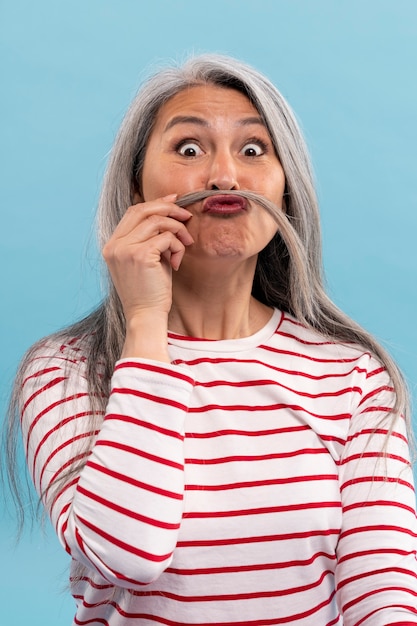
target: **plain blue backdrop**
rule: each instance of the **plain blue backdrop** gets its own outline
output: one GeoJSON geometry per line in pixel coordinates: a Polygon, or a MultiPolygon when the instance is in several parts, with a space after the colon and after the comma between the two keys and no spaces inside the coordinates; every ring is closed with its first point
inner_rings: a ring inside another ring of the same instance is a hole
{"type": "MultiPolygon", "coordinates": [[[[122,116],[143,77],[170,59],[180,60],[191,53],[211,51],[234,55],[258,68],[272,79],[293,106],[305,132],[314,163],[322,211],[325,263],[330,294],[342,308],[384,342],[403,368],[414,394],[417,380],[417,327],[415,323],[417,263],[416,246],[417,218],[416,168],[417,124],[417,3],[413,0],[183,0],[70,0],[0,0],[1,138],[1,335],[0,368],[2,416],[17,362],[29,344],[89,311],[100,298],[100,262],[92,232],[96,201],[107,155],[122,116]]],[[[9,626],[63,626],[71,624],[74,606],[66,588],[68,559],[47,525],[44,537],[36,526],[31,534],[27,531],[17,548],[13,547],[14,521],[5,515],[0,516],[0,623],[9,626]]]]}

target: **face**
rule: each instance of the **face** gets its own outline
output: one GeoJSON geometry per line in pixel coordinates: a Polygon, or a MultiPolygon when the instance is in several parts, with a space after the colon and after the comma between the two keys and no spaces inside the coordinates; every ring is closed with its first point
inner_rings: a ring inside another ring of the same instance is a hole
{"type": "MultiPolygon", "coordinates": [[[[218,189],[220,198],[222,190],[248,190],[258,192],[281,207],[283,203],[285,176],[268,132],[258,112],[245,95],[235,90],[211,85],[203,85],[189,88],[172,97],[160,110],[148,143],[142,175],[142,201],[149,201],[175,192],[180,196],[188,192],[209,189],[218,189]]],[[[186,257],[201,256],[216,258],[230,257],[247,258],[255,257],[273,237],[277,229],[276,223],[266,211],[253,203],[239,206],[223,211],[221,205],[212,204],[212,210],[207,210],[207,201],[187,207],[194,215],[186,224],[196,242],[187,248],[186,257]]]]}

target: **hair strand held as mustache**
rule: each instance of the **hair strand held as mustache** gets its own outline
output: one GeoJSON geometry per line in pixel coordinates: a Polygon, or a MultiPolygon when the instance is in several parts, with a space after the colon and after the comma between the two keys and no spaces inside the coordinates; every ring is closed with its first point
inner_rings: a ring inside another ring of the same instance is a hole
{"type": "MultiPolygon", "coordinates": [[[[299,236],[290,221],[290,219],[282,208],[276,205],[270,200],[259,194],[251,191],[243,190],[203,190],[186,194],[178,198],[175,203],[179,206],[186,207],[197,202],[199,202],[210,196],[219,195],[237,195],[247,199],[251,203],[256,203],[267,211],[277,223],[279,233],[287,248],[291,263],[293,267],[290,270],[293,274],[296,280],[294,286],[298,293],[307,293],[310,287],[309,282],[309,273],[305,251],[299,236]]],[[[294,303],[298,301],[297,295],[293,300],[294,303]]],[[[300,311],[293,311],[296,316],[300,311]]],[[[308,312],[313,316],[313,311],[308,312]]]]}

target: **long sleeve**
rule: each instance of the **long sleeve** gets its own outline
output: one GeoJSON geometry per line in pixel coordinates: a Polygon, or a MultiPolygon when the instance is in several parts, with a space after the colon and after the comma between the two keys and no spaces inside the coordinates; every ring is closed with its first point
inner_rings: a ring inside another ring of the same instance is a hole
{"type": "Polygon", "coordinates": [[[391,409],[394,403],[394,394],[385,371],[376,364],[367,373],[361,401],[352,416],[346,444],[340,463],[340,486],[342,501],[342,526],[337,552],[336,586],[338,599],[345,626],[376,626],[392,624],[417,624],[417,570],[416,555],[417,533],[413,479],[406,436],[404,419],[399,416],[390,437],[388,433],[392,418],[391,409]]]}
{"type": "Polygon", "coordinates": [[[375,359],[357,347],[331,343],[288,317],[277,316],[257,335],[239,340],[207,341],[170,336],[171,365],[145,360],[122,360],[116,364],[106,411],[93,424],[81,344],[39,348],[29,367],[23,387],[24,402],[22,423],[29,470],[63,545],[73,558],[71,589],[77,605],[75,624],[123,626],[128,623],[155,624],[249,626],[259,623],[270,624],[354,626],[417,626],[417,526],[413,480],[404,420],[400,417],[393,425],[392,412],[395,396],[385,371],[375,359]]]}
{"type": "Polygon", "coordinates": [[[44,356],[34,358],[33,373],[28,372],[24,387],[24,405],[22,425],[27,452],[28,465],[36,488],[46,504],[60,540],[73,558],[95,571],[105,580],[119,586],[134,587],[146,584],[158,577],[170,563],[176,543],[183,510],[184,472],[183,440],[185,415],[193,381],[177,367],[149,361],[120,361],[116,366],[111,385],[111,391],[104,419],[95,431],[91,429],[91,412],[86,380],[80,371],[65,356],[49,359],[44,356]],[[55,492],[51,487],[65,472],[68,477],[55,492]],[[93,441],[91,451],[82,452],[87,437],[93,441]],[[88,459],[81,472],[73,471],[87,454],[88,459]]]}

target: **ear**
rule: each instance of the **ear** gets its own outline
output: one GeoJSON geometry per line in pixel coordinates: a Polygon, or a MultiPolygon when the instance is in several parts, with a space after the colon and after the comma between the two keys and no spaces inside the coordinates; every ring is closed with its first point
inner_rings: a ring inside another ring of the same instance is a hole
{"type": "Polygon", "coordinates": [[[143,199],[142,197],[138,191],[134,191],[133,193],[132,200],[133,204],[143,203],[143,199]]]}
{"type": "Polygon", "coordinates": [[[131,195],[132,200],[132,204],[136,204],[144,202],[139,185],[135,180],[132,184],[131,195]]]}

